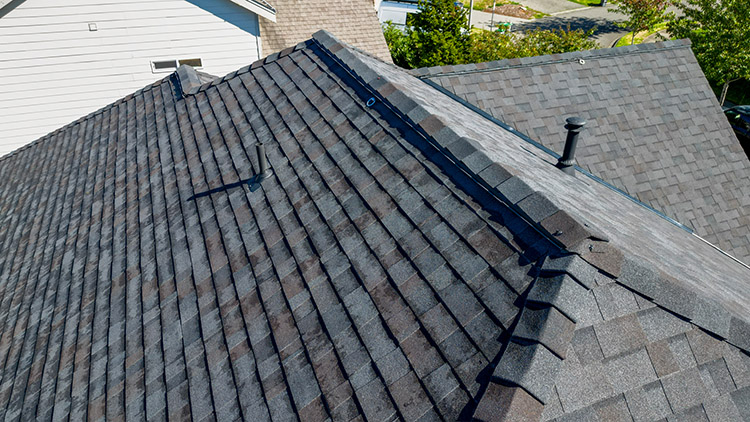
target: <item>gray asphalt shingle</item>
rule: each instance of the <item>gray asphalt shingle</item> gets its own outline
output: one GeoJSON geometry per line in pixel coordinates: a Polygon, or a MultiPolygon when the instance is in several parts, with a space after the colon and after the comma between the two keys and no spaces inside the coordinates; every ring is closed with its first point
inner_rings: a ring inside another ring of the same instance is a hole
{"type": "Polygon", "coordinates": [[[412,72],[419,77],[428,79],[562,155],[565,137],[564,118],[576,115],[588,121],[577,150],[577,161],[583,167],[659,210],[696,230],[698,234],[744,261],[750,260],[750,163],[727,122],[692,52],[688,41],[680,40],[636,46],[586,51],[475,64],[418,69],[412,72]]]}

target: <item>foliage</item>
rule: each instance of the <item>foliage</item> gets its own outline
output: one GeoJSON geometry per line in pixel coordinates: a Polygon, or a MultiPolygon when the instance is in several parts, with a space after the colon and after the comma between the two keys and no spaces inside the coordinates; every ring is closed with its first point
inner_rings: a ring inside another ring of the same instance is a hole
{"type": "Polygon", "coordinates": [[[601,2],[601,0],[570,0],[576,3],[581,4],[585,6],[600,6],[601,2]]]}
{"type": "Polygon", "coordinates": [[[588,38],[593,34],[594,28],[586,32],[582,30],[572,30],[568,29],[546,30],[536,29],[523,36],[513,33],[502,33],[483,31],[472,33],[471,40],[467,62],[473,63],[512,58],[552,54],[598,48],[596,42],[588,38]]]}
{"type": "Polygon", "coordinates": [[[520,57],[512,52],[515,52],[514,39],[514,34],[510,33],[503,33],[480,30],[472,33],[470,39],[470,43],[467,50],[468,52],[465,63],[478,63],[496,60],[500,58],[505,58],[520,57]]]}
{"type": "Polygon", "coordinates": [[[467,19],[466,10],[456,9],[452,0],[420,0],[420,13],[408,16],[406,28],[402,30],[391,23],[384,24],[384,32],[394,63],[405,68],[412,68],[480,62],[510,58],[549,54],[596,48],[596,43],[588,38],[593,34],[594,29],[587,32],[567,29],[547,30],[538,29],[523,35],[512,33],[502,33],[479,30],[467,31],[465,27],[467,19]]]}
{"type": "Polygon", "coordinates": [[[711,82],[723,86],[722,102],[730,82],[741,78],[750,79],[750,1],[744,0],[683,0],[676,5],[684,15],[669,22],[667,31],[676,38],[689,38],[692,43],[692,49],[705,75],[711,82]]]}
{"type": "Polygon", "coordinates": [[[581,29],[571,30],[569,25],[566,29],[561,28],[550,30],[544,30],[538,29],[530,32],[518,41],[525,56],[534,55],[543,55],[575,51],[583,50],[596,49],[598,45],[595,41],[591,39],[596,29],[592,28],[586,32],[581,29]]]}
{"type": "Polygon", "coordinates": [[[391,21],[387,21],[383,26],[385,40],[389,48],[393,62],[398,65],[405,68],[411,68],[413,60],[413,52],[410,47],[409,38],[400,27],[394,24],[391,21]]]}
{"type": "Polygon", "coordinates": [[[633,44],[633,39],[635,44],[639,44],[644,42],[646,38],[656,33],[656,39],[659,41],[664,41],[669,39],[658,33],[664,30],[666,30],[668,22],[663,22],[648,31],[643,31],[635,33],[631,32],[625,35],[619,39],[615,46],[616,47],[620,47],[633,44]]]}
{"type": "Polygon", "coordinates": [[[633,34],[631,44],[635,43],[635,33],[643,31],[651,31],[657,25],[673,17],[671,13],[667,11],[667,7],[673,2],[670,0],[613,0],[614,8],[610,9],[610,12],[618,12],[627,15],[628,19],[617,25],[630,29],[633,34]]]}
{"type": "Polygon", "coordinates": [[[420,0],[419,7],[420,13],[410,14],[407,20],[407,34],[409,45],[413,55],[409,64],[415,67],[420,67],[451,64],[463,62],[465,55],[465,48],[469,40],[469,34],[466,27],[468,20],[468,10],[454,5],[454,0],[420,0]]]}

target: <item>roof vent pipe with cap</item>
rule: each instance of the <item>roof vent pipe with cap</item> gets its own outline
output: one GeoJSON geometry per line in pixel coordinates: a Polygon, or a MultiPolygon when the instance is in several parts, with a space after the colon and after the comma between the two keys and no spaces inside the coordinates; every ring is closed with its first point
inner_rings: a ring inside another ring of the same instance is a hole
{"type": "Polygon", "coordinates": [[[558,160],[556,167],[560,169],[567,174],[575,176],[575,155],[579,134],[586,122],[585,120],[579,117],[572,117],[567,119],[565,127],[568,131],[563,154],[558,160]]]}
{"type": "Polygon", "coordinates": [[[256,182],[260,182],[268,177],[272,174],[272,170],[270,169],[265,151],[265,147],[263,143],[258,143],[260,144],[256,144],[256,153],[258,157],[258,173],[256,177],[256,182]]]}

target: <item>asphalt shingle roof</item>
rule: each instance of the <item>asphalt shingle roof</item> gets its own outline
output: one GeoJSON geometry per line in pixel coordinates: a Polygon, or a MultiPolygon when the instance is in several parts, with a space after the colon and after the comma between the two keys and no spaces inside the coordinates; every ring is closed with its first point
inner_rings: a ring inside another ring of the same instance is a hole
{"type": "Polygon", "coordinates": [[[430,80],[553,150],[562,153],[566,134],[559,129],[566,117],[576,115],[588,120],[577,153],[578,163],[586,169],[693,229],[700,235],[746,263],[750,263],[750,163],[731,129],[686,40],[507,60],[476,64],[418,69],[415,74],[430,80]]]}
{"type": "Polygon", "coordinates": [[[589,178],[564,176],[544,152],[399,69],[353,49],[321,31],[308,41],[209,83],[189,67],[0,159],[0,307],[0,418],[10,419],[100,419],[339,420],[533,420],[558,418],[708,415],[750,418],[750,326],[748,282],[750,270],[652,212],[589,178]],[[274,173],[258,183],[255,146],[262,141],[274,173]]]}
{"type": "Polygon", "coordinates": [[[276,10],[276,22],[260,20],[261,41],[264,54],[270,54],[310,38],[314,32],[323,29],[332,33],[345,42],[390,63],[391,57],[372,0],[273,0],[272,4],[276,10]]]}

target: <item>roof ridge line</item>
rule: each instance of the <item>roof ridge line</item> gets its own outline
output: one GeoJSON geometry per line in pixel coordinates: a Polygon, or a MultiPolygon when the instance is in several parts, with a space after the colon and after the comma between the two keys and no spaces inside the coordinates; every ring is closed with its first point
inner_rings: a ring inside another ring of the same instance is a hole
{"type": "Polygon", "coordinates": [[[578,256],[580,260],[565,261],[570,265],[556,271],[570,274],[580,282],[573,271],[581,271],[581,262],[591,266],[595,271],[607,274],[625,286],[649,298],[662,307],[683,317],[746,351],[750,352],[750,322],[738,318],[715,300],[696,296],[677,283],[675,278],[645,263],[640,264],[641,259],[611,244],[602,230],[560,208],[542,193],[534,190],[499,164],[492,161],[477,141],[459,135],[439,118],[401,92],[397,84],[390,81],[388,77],[379,74],[350,51],[346,45],[325,31],[318,31],[312,39],[347,68],[364,87],[386,104],[405,122],[427,136],[437,149],[459,168],[543,236],[569,253],[578,256]],[[675,293],[695,298],[687,301],[676,302],[669,297],[675,293]],[[654,281],[643,286],[637,283],[643,276],[654,281]],[[639,274],[640,278],[629,279],[635,274],[639,274]]]}
{"type": "MultiPolygon", "coordinates": [[[[496,118],[490,114],[474,105],[435,82],[428,78],[419,78],[425,83],[448,96],[481,116],[548,154],[558,160],[561,156],[556,152],[496,118]]],[[[676,220],[668,216],[662,212],[632,196],[626,192],[584,169],[576,164],[575,169],[600,184],[656,214],[676,226],[690,233],[694,233],[693,230],[676,220]]],[[[725,254],[726,252],[720,251],[725,254]]]]}
{"type": "Polygon", "coordinates": [[[250,64],[240,68],[225,75],[220,77],[216,77],[211,81],[205,82],[191,88],[185,95],[193,95],[205,91],[211,87],[225,82],[239,75],[244,74],[264,65],[273,63],[295,51],[308,47],[312,40],[307,40],[257,60],[250,64]]]}
{"type": "Polygon", "coordinates": [[[725,306],[711,299],[698,298],[668,275],[655,268],[638,265],[639,259],[610,244],[601,230],[560,208],[542,193],[534,190],[499,164],[492,161],[479,143],[472,139],[460,136],[437,116],[400,91],[399,84],[380,74],[328,33],[316,33],[314,40],[377,100],[381,101],[407,124],[426,137],[439,152],[544,237],[560,247],[565,254],[545,261],[535,282],[531,284],[515,326],[509,332],[510,338],[474,410],[475,418],[480,420],[485,416],[496,418],[498,410],[514,420],[540,420],[548,390],[554,383],[562,361],[560,353],[573,338],[566,336],[554,353],[549,347],[554,347],[544,334],[549,326],[566,326],[566,332],[575,330],[575,309],[567,308],[563,301],[572,297],[574,302],[584,300],[583,288],[587,292],[597,284],[596,279],[606,275],[619,284],[644,296],[660,307],[723,339],[746,352],[750,352],[750,323],[733,316],[725,306]],[[652,281],[650,290],[638,285],[643,276],[652,281]],[[540,317],[535,307],[541,307],[546,314],[540,317]],[[519,322],[525,331],[516,331],[519,322]]]}
{"type": "Polygon", "coordinates": [[[412,75],[422,79],[437,77],[444,77],[456,75],[499,71],[517,68],[522,68],[568,62],[583,59],[595,59],[626,56],[647,52],[662,51],[686,48],[692,44],[688,40],[682,39],[661,42],[628,46],[589,50],[582,50],[570,52],[528,57],[511,58],[473,64],[466,64],[426,67],[407,71],[412,75]]]}
{"type": "MultiPolygon", "coordinates": [[[[366,89],[388,104],[397,95],[401,105],[390,104],[393,111],[406,123],[411,125],[434,143],[437,150],[509,208],[543,236],[556,245],[563,246],[556,237],[533,223],[533,216],[539,214],[534,208],[552,205],[550,201],[541,194],[534,191],[520,179],[514,176],[499,164],[493,162],[487,157],[474,140],[460,136],[456,133],[436,116],[431,114],[420,105],[405,96],[388,78],[381,76],[347,49],[348,47],[326,31],[320,30],[312,37],[321,47],[347,67],[354,78],[359,81],[366,89]],[[510,195],[502,195],[497,188],[501,185],[507,187],[510,195]],[[470,160],[481,155],[484,159],[470,160]],[[532,216],[527,215],[528,210],[532,212],[532,216]],[[525,200],[524,204],[515,206],[525,200]],[[429,129],[424,128],[429,125],[429,129]]],[[[382,62],[390,66],[394,65],[382,62]]]]}

